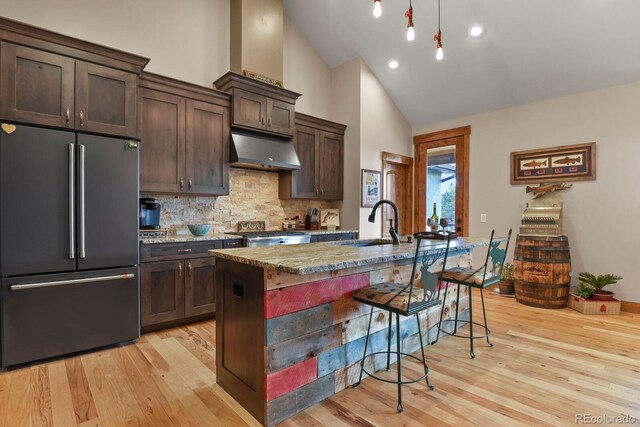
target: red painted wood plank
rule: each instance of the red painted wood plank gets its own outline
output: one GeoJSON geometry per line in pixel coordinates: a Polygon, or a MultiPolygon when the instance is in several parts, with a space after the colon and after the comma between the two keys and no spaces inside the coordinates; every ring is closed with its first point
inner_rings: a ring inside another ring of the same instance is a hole
{"type": "Polygon", "coordinates": [[[264,301],[265,307],[265,318],[271,318],[287,314],[334,301],[344,298],[350,298],[353,291],[359,289],[369,286],[369,273],[360,274],[333,278],[294,286],[281,289],[271,290],[266,292],[264,301]]]}
{"type": "Polygon", "coordinates": [[[266,401],[270,401],[317,379],[317,356],[295,365],[270,374],[265,376],[265,389],[266,401]]]}

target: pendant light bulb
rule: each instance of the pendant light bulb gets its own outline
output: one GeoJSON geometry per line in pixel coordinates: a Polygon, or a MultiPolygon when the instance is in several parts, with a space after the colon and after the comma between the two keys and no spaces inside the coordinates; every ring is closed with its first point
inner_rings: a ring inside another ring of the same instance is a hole
{"type": "Polygon", "coordinates": [[[413,41],[415,38],[415,34],[413,20],[413,9],[410,1],[409,7],[407,11],[405,13],[405,18],[407,18],[407,30],[406,37],[409,42],[413,41]]]}
{"type": "Polygon", "coordinates": [[[374,0],[373,15],[376,18],[380,18],[382,14],[381,0],[374,0]]]}
{"type": "Polygon", "coordinates": [[[411,26],[407,28],[407,32],[406,37],[408,41],[413,41],[415,38],[415,33],[414,28],[415,27],[411,26]]]}
{"type": "Polygon", "coordinates": [[[439,62],[440,61],[444,58],[444,54],[443,49],[441,46],[437,48],[436,53],[436,58],[439,62]]]}

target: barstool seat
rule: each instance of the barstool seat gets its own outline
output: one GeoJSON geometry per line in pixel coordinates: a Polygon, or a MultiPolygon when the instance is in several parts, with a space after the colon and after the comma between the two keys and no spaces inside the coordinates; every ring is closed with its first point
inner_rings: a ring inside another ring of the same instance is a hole
{"type": "Polygon", "coordinates": [[[507,238],[494,238],[495,230],[492,231],[484,264],[480,268],[466,267],[457,267],[443,270],[440,276],[441,281],[458,285],[456,300],[455,320],[443,320],[444,308],[448,291],[448,284],[445,288],[445,293],[439,322],[437,326],[438,330],[436,338],[431,344],[437,343],[441,332],[450,336],[469,339],[470,343],[470,357],[475,359],[474,346],[474,339],[486,338],[488,345],[494,347],[489,339],[490,331],[488,327],[483,293],[483,289],[499,282],[507,253],[512,230],[510,229],[507,238]],[[473,322],[473,303],[472,292],[469,292],[469,320],[459,320],[459,302],[461,286],[480,289],[484,324],[473,322]],[[458,323],[469,324],[469,335],[463,335],[458,332],[458,323]],[[474,335],[474,325],[481,327],[486,332],[482,335],[474,335]],[[443,323],[453,322],[453,332],[449,332],[443,328],[443,323]],[[491,266],[488,265],[491,259],[491,266]]]}
{"type": "Polygon", "coordinates": [[[415,254],[410,282],[406,284],[387,282],[372,285],[354,292],[353,296],[354,300],[371,306],[368,328],[364,348],[364,353],[360,363],[361,369],[359,379],[352,387],[356,387],[361,383],[363,371],[374,379],[389,383],[397,384],[398,390],[398,399],[397,412],[403,412],[401,385],[417,382],[426,379],[427,386],[433,391],[434,387],[429,383],[429,369],[426,362],[419,313],[424,310],[438,305],[439,285],[438,277],[442,271],[437,274],[428,270],[438,260],[444,256],[443,269],[446,264],[450,242],[450,237],[446,240],[447,245],[428,249],[421,246],[423,235],[419,234],[417,238],[415,254]],[[368,372],[364,366],[364,361],[368,357],[380,354],[386,354],[387,358],[386,370],[390,370],[392,318],[392,314],[396,314],[396,342],[397,380],[390,380],[378,377],[372,372],[368,372]],[[387,338],[387,351],[367,353],[374,307],[389,312],[389,318],[387,338]],[[415,356],[401,352],[400,316],[408,317],[415,314],[418,327],[418,332],[422,356],[422,360],[415,356]],[[417,379],[403,380],[401,372],[401,356],[410,357],[423,364],[424,374],[417,379]],[[419,286],[416,280],[417,263],[421,261],[419,286]]]}
{"type": "Polygon", "coordinates": [[[500,281],[500,275],[495,275],[491,272],[487,272],[487,276],[485,277],[482,272],[478,272],[477,269],[469,267],[457,267],[445,270],[442,275],[441,279],[445,281],[454,282],[463,282],[464,285],[480,287],[487,287],[500,281]]]}

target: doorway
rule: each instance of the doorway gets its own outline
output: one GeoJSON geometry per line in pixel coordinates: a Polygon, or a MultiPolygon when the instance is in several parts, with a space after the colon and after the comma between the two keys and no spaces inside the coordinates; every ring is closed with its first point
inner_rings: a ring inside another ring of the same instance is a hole
{"type": "Polygon", "coordinates": [[[446,219],[446,225],[440,225],[439,229],[445,228],[449,231],[454,231],[459,235],[468,236],[468,193],[469,171],[469,148],[470,126],[457,128],[426,134],[414,136],[414,147],[416,163],[415,182],[414,232],[428,230],[427,221],[435,213],[439,219],[446,219]]]}
{"type": "MultiPolygon", "coordinates": [[[[412,206],[413,184],[413,159],[410,157],[386,152],[382,152],[382,166],[383,198],[392,201],[397,205],[399,212],[399,225],[398,230],[400,235],[412,233],[412,206]]],[[[394,214],[392,208],[387,205],[383,205],[382,237],[388,237],[389,224],[388,220],[394,218],[394,214]]]]}

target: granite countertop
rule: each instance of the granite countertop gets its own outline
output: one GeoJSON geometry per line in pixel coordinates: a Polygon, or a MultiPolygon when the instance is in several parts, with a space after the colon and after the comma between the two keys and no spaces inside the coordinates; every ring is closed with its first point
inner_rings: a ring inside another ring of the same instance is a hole
{"type": "MultiPolygon", "coordinates": [[[[140,241],[143,244],[150,244],[173,243],[199,241],[226,240],[229,239],[241,239],[241,236],[221,233],[222,234],[209,234],[202,236],[194,236],[190,234],[167,236],[169,237],[153,237],[141,238],[140,241]]],[[[282,230],[283,233],[292,232],[303,232],[310,235],[335,234],[358,233],[358,230],[295,230],[282,230]]]]}
{"type": "Polygon", "coordinates": [[[176,235],[164,237],[157,237],[141,238],[140,241],[141,244],[151,244],[172,243],[187,242],[208,241],[219,240],[238,239],[242,238],[240,236],[225,234],[209,234],[201,236],[194,236],[190,234],[183,235],[176,235]]]}
{"type": "MultiPolygon", "coordinates": [[[[415,243],[403,243],[399,246],[387,245],[361,247],[346,245],[342,242],[329,242],[305,244],[241,248],[221,250],[209,250],[209,254],[220,258],[247,264],[267,269],[277,270],[302,275],[368,265],[373,265],[386,262],[413,258],[415,254],[415,243]]],[[[479,246],[488,246],[489,238],[459,238],[451,242],[450,251],[470,249],[479,246]]],[[[444,246],[444,242],[440,240],[428,240],[422,242],[426,250],[438,250],[444,246]]]]}

